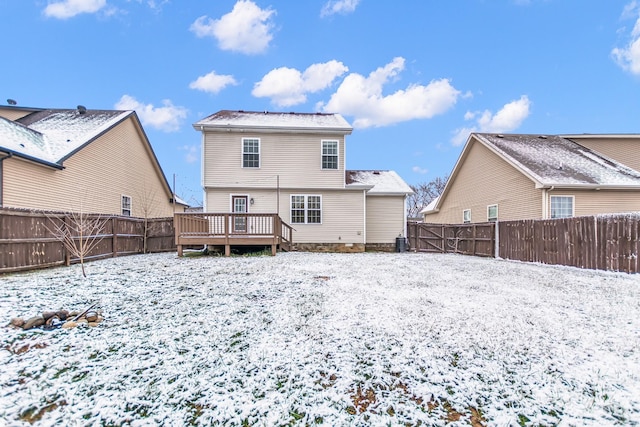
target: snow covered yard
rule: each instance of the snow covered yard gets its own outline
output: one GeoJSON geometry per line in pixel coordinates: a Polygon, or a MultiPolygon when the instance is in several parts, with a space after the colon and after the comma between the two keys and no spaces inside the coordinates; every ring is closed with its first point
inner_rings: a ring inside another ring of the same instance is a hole
{"type": "Polygon", "coordinates": [[[474,425],[640,425],[640,276],[449,255],[405,254],[331,254],[283,253],[276,256],[178,258],[173,253],[116,258],[87,264],[88,278],[83,280],[78,266],[0,277],[0,424],[15,425],[211,425],[230,426],[253,425],[474,425]],[[22,331],[5,327],[12,317],[29,317],[47,309],[83,309],[97,300],[106,320],[95,328],[50,331],[22,331]]]}

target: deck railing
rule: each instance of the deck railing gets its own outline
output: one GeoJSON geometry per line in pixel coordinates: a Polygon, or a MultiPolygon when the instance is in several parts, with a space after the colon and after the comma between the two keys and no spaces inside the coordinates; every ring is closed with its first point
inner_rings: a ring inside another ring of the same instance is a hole
{"type": "Polygon", "coordinates": [[[225,249],[225,255],[229,256],[231,246],[237,245],[266,246],[271,245],[274,256],[279,245],[282,250],[290,250],[293,242],[293,229],[280,218],[278,214],[230,213],[176,213],[174,217],[175,235],[178,255],[182,256],[183,246],[190,245],[223,245],[225,249]]]}

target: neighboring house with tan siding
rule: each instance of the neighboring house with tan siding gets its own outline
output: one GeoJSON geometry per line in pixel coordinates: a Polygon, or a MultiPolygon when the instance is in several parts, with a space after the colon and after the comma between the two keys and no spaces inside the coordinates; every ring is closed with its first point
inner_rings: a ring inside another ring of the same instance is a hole
{"type": "MultiPolygon", "coordinates": [[[[68,109],[46,109],[0,106],[0,206],[31,209],[63,211],[80,211],[104,214],[152,218],[172,216],[174,211],[172,192],[135,111],[68,109]]],[[[176,210],[182,212],[186,205],[176,197],[176,210]]]]}
{"type": "Polygon", "coordinates": [[[542,219],[611,213],[640,212],[640,172],[632,167],[640,163],[639,150],[640,136],[619,136],[597,135],[573,137],[567,136],[523,135],[471,133],[441,195],[422,211],[424,221],[432,223],[474,223],[501,220],[542,219]]]}
{"type": "Polygon", "coordinates": [[[259,213],[276,213],[295,229],[293,239],[298,249],[353,251],[394,248],[396,237],[406,235],[406,197],[413,191],[394,171],[347,171],[346,166],[346,136],[352,134],[352,126],[339,114],[316,114],[232,111],[222,110],[194,124],[195,129],[202,132],[202,176],[204,191],[204,211],[218,213],[238,212],[259,213]]]}

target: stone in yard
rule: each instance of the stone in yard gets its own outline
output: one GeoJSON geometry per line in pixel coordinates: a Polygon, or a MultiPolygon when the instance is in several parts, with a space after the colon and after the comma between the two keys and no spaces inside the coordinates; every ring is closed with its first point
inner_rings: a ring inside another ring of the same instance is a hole
{"type": "Polygon", "coordinates": [[[10,320],[10,325],[17,328],[21,328],[23,327],[25,323],[24,319],[20,318],[14,318],[10,320]]]}
{"type": "Polygon", "coordinates": [[[96,312],[90,311],[92,312],[88,312],[85,316],[86,319],[89,323],[97,321],[98,315],[96,312]]]}
{"type": "Polygon", "coordinates": [[[62,326],[63,329],[69,329],[74,328],[78,326],[77,322],[71,321],[66,321],[62,326]]]}
{"type": "Polygon", "coordinates": [[[45,321],[49,320],[49,319],[57,314],[55,311],[45,311],[43,312],[42,313],[42,317],[43,317],[45,321]]]}
{"type": "Polygon", "coordinates": [[[23,330],[28,330],[36,327],[44,325],[45,321],[44,317],[42,316],[36,316],[27,320],[23,326],[23,330]]]}
{"type": "Polygon", "coordinates": [[[61,321],[59,317],[56,315],[57,316],[53,316],[46,320],[46,326],[55,327],[57,327],[61,325],[61,321]]]}
{"type": "Polygon", "coordinates": [[[69,317],[69,311],[67,310],[60,310],[56,313],[59,318],[64,321],[65,320],[69,317]]]}

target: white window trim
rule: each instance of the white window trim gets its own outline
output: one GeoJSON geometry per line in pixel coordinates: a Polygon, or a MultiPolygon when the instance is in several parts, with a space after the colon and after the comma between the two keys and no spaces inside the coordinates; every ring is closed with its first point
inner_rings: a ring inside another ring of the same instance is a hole
{"type": "Polygon", "coordinates": [[[261,151],[262,146],[261,142],[261,138],[257,137],[244,137],[242,138],[241,147],[241,168],[244,169],[260,169],[261,167],[262,158],[261,151]],[[258,142],[258,166],[256,167],[252,167],[244,166],[244,145],[246,140],[257,140],[258,142]]]}
{"type": "Polygon", "coordinates": [[[127,216],[131,217],[133,213],[132,198],[133,197],[123,194],[121,194],[121,216],[127,216]],[[129,215],[125,215],[124,210],[125,212],[124,200],[125,196],[128,199],[129,203],[129,215]]]}
{"type": "Polygon", "coordinates": [[[471,223],[471,209],[464,209],[463,211],[462,218],[462,222],[465,223],[471,223]],[[466,214],[468,211],[469,220],[466,220],[466,214]]]}
{"type": "Polygon", "coordinates": [[[340,141],[335,139],[323,139],[325,140],[321,140],[320,149],[320,162],[321,170],[326,171],[336,171],[340,170],[340,141]],[[324,157],[323,148],[325,142],[335,142],[336,146],[337,168],[334,169],[330,168],[324,168],[323,165],[323,155],[324,157]]]}
{"type": "Polygon", "coordinates": [[[556,195],[550,195],[549,198],[549,218],[552,219],[557,219],[568,218],[566,217],[560,217],[554,218],[552,215],[552,202],[553,198],[558,198],[562,197],[565,198],[569,198],[572,200],[571,205],[571,216],[569,217],[575,217],[575,196],[573,195],[564,195],[558,194],[556,195]]]}
{"type": "Polygon", "coordinates": [[[233,193],[229,195],[229,204],[230,208],[229,211],[230,213],[234,213],[234,209],[233,200],[234,197],[246,197],[247,203],[247,212],[245,213],[249,213],[250,207],[250,195],[248,194],[239,194],[233,193]]]}
{"type": "Polygon", "coordinates": [[[289,213],[289,219],[291,224],[304,225],[311,225],[313,226],[318,225],[322,225],[324,219],[323,208],[323,199],[322,195],[318,194],[290,194],[289,213]],[[293,222],[291,213],[292,209],[292,197],[304,197],[304,216],[305,222],[293,222]],[[316,222],[312,223],[308,222],[308,197],[319,197],[320,201],[320,222],[316,222]]]}
{"type": "Polygon", "coordinates": [[[489,222],[493,222],[498,220],[499,211],[498,204],[487,205],[487,221],[489,222]],[[493,206],[494,208],[495,206],[496,212],[495,218],[491,218],[489,214],[490,210],[493,206]]]}

